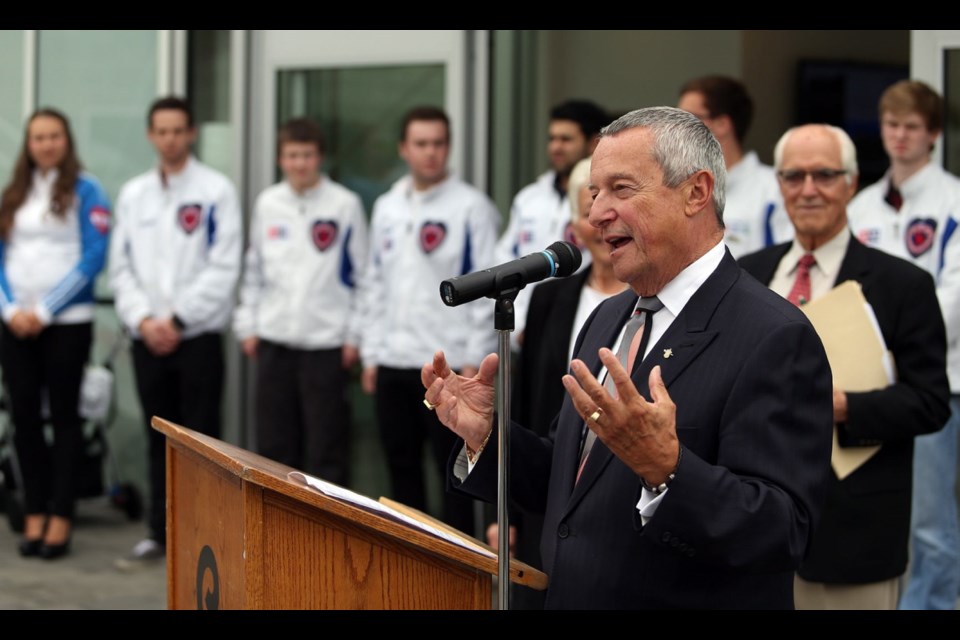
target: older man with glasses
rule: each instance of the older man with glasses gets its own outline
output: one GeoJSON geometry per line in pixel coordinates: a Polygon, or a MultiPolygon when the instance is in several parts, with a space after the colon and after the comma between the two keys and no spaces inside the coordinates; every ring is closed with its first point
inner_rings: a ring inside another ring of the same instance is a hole
{"type": "Polygon", "coordinates": [[[931,274],[907,261],[861,244],[848,229],[847,207],[857,188],[858,171],[855,146],[843,129],[813,123],[788,130],[775,147],[775,166],[787,211],[795,230],[795,239],[740,258],[743,269],[799,306],[850,279],[858,282],[873,312],[887,348],[892,354],[896,372],[895,381],[881,389],[859,393],[834,387],[834,419],[839,447],[881,446],[871,458],[843,478],[832,474],[821,522],[814,532],[811,547],[796,576],[795,603],[798,609],[895,609],[897,604],[899,579],[907,568],[910,519],[913,437],[940,429],[949,414],[949,387],[946,374],[946,335],[931,274]]]}

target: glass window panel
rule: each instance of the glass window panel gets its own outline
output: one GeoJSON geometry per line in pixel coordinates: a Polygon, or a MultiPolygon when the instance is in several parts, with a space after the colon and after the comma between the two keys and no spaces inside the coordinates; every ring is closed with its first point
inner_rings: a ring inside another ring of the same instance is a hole
{"type": "Polygon", "coordinates": [[[70,119],[79,155],[85,166],[98,177],[114,201],[122,183],[154,164],[154,153],[145,137],[147,108],[157,93],[157,30],[45,30],[38,32],[38,106],[52,106],[65,112],[70,119]]]}
{"type": "Polygon", "coordinates": [[[944,49],[944,90],[943,94],[945,105],[943,143],[943,151],[944,165],[947,170],[956,175],[960,175],[960,49],[944,49]]]}
{"type": "Polygon", "coordinates": [[[193,30],[188,33],[189,64],[188,73],[188,92],[194,112],[198,135],[194,150],[199,159],[229,176],[233,176],[234,140],[233,129],[230,119],[231,63],[230,30],[193,30]]]}
{"type": "Polygon", "coordinates": [[[4,186],[10,178],[17,155],[21,148],[23,136],[23,74],[24,68],[23,44],[24,32],[20,30],[0,30],[0,49],[3,53],[0,57],[0,87],[4,87],[0,94],[0,177],[0,181],[4,186]]]}
{"type": "Polygon", "coordinates": [[[332,178],[358,193],[369,215],[376,197],[385,192],[391,184],[406,172],[406,166],[396,153],[402,117],[409,108],[420,105],[444,106],[444,64],[419,65],[289,70],[280,71],[277,78],[278,96],[278,126],[290,117],[311,116],[319,122],[324,132],[327,148],[324,169],[332,178]]]}
{"type": "MultiPolygon", "coordinates": [[[[70,120],[78,154],[85,167],[99,179],[114,203],[124,182],[155,164],[155,155],[146,137],[146,111],[156,95],[157,79],[157,31],[140,31],[46,30],[38,32],[37,83],[37,106],[50,106],[62,110],[70,120]]],[[[107,293],[107,280],[105,270],[97,282],[98,293],[107,293]]]]}

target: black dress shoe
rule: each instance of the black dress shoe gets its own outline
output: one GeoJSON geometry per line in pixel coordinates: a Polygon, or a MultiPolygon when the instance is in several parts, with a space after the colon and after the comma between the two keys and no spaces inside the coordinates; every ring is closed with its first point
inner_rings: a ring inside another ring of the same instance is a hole
{"type": "Polygon", "coordinates": [[[55,559],[65,555],[69,552],[70,540],[69,537],[64,543],[58,544],[50,544],[44,543],[40,546],[39,555],[43,558],[49,560],[55,559]]]}
{"type": "Polygon", "coordinates": [[[21,556],[26,557],[36,556],[40,555],[43,544],[43,539],[39,538],[34,540],[24,538],[20,540],[18,547],[21,556]]]}

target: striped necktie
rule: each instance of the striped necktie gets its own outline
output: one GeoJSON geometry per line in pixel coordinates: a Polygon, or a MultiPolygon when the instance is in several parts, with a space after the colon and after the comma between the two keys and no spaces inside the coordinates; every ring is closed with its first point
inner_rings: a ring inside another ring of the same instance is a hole
{"type": "MultiPolygon", "coordinates": [[[[624,332],[617,353],[618,359],[627,372],[631,374],[638,358],[642,361],[652,328],[652,316],[665,305],[655,296],[647,298],[640,298],[633,314],[624,327],[624,332]]],[[[585,422],[583,428],[580,460],[577,476],[578,481],[585,465],[587,457],[596,438],[596,433],[587,427],[585,422]]],[[[604,385],[608,391],[613,397],[617,397],[616,387],[612,377],[608,372],[605,378],[604,385]]]]}

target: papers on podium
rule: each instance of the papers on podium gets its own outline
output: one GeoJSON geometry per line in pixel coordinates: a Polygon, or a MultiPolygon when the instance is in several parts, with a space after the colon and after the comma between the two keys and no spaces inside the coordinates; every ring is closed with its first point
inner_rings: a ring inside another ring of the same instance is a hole
{"type": "Polygon", "coordinates": [[[448,541],[459,546],[492,558],[497,557],[494,552],[478,541],[455,529],[415,509],[385,498],[377,501],[358,493],[298,471],[292,471],[287,474],[289,479],[314,489],[329,496],[377,513],[448,541]]]}
{"type": "MultiPolygon", "coordinates": [[[[826,294],[801,307],[811,321],[820,336],[832,370],[834,387],[853,392],[869,391],[884,388],[895,381],[895,373],[892,358],[887,348],[872,308],[864,297],[859,283],[851,280],[839,285],[826,294]]],[[[881,445],[840,447],[835,427],[831,462],[836,475],[842,480],[876,454],[881,445]]]]}

